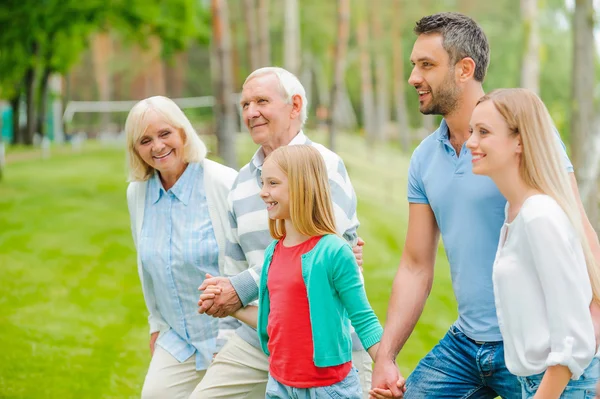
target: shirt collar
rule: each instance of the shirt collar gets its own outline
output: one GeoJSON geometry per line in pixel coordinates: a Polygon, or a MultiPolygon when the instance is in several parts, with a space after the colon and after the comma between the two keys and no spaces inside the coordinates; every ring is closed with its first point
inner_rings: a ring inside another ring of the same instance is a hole
{"type": "Polygon", "coordinates": [[[442,119],[442,120],[439,127],[438,128],[435,133],[437,139],[441,142],[445,142],[449,140],[449,129],[445,119],[442,119]]]}
{"type": "MultiPolygon", "coordinates": [[[[252,172],[257,170],[261,170],[265,159],[265,157],[262,146],[255,153],[249,165],[252,172]]],[[[288,145],[293,145],[310,144],[311,142],[301,129],[288,145]]]]}
{"type": "MultiPolygon", "coordinates": [[[[177,199],[187,206],[189,202],[194,184],[201,170],[200,163],[190,163],[173,187],[169,190],[177,199]]],[[[150,179],[148,187],[151,203],[154,204],[160,200],[160,199],[166,192],[163,187],[157,172],[156,171],[150,179]]]]}

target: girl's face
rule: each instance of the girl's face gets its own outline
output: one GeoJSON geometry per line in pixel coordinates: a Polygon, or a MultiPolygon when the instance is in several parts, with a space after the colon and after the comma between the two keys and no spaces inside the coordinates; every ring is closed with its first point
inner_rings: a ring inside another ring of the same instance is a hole
{"type": "Polygon", "coordinates": [[[146,117],[148,120],[148,126],[143,135],[139,138],[135,144],[135,149],[145,163],[157,170],[162,174],[167,173],[179,173],[187,167],[184,158],[184,142],[181,131],[165,122],[162,117],[155,112],[149,112],[146,117]]]}
{"type": "Polygon", "coordinates": [[[266,204],[269,218],[274,220],[279,219],[290,219],[289,194],[289,188],[287,175],[283,172],[276,163],[268,159],[263,164],[261,177],[263,186],[260,195],[263,200],[266,204]]]}
{"type": "Polygon", "coordinates": [[[472,168],[474,174],[492,176],[509,171],[519,166],[521,151],[522,147],[520,141],[519,135],[512,132],[505,120],[496,108],[492,101],[488,100],[476,106],[473,112],[470,123],[472,133],[466,145],[472,154],[472,168]]]}

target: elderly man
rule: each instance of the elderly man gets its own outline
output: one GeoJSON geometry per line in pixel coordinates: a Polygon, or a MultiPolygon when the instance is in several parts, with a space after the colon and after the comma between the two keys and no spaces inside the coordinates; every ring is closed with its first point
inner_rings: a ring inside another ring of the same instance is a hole
{"type": "MultiPolygon", "coordinates": [[[[269,232],[267,208],[259,196],[261,188],[261,169],[266,156],[279,147],[287,145],[309,144],[318,149],[326,162],[334,205],[337,229],[354,247],[358,262],[362,263],[362,253],[356,231],[359,224],[356,215],[356,197],[342,159],[334,153],[323,146],[309,140],[301,130],[307,116],[307,102],[304,89],[299,80],[291,73],[281,68],[268,67],[256,70],[244,82],[241,100],[243,118],[254,142],[260,146],[250,162],[241,169],[229,196],[231,233],[228,239],[224,274],[229,277],[209,278],[201,285],[200,291],[210,284],[219,285],[223,291],[214,301],[200,302],[200,312],[223,318],[258,298],[258,283],[265,250],[272,240],[269,232]]],[[[217,355],[192,397],[205,399],[222,398],[264,398],[269,366],[267,357],[260,348],[257,331],[242,323],[217,355]]],[[[353,362],[359,373],[365,397],[367,397],[371,379],[371,360],[353,333],[353,362]]],[[[222,324],[221,335],[231,323],[228,317],[222,324]]]]}

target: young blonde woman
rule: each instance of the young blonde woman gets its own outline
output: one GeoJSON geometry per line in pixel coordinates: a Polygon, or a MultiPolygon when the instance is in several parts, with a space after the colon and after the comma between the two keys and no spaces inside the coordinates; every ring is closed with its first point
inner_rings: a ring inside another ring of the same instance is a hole
{"type": "Polygon", "coordinates": [[[596,350],[594,331],[589,306],[600,298],[600,277],[584,232],[579,211],[561,155],[552,120],[542,101],[533,92],[523,89],[503,89],[494,91],[480,99],[471,117],[472,134],[466,145],[472,153],[473,173],[489,176],[507,199],[506,219],[502,229],[493,272],[493,279],[497,313],[505,348],[505,357],[508,370],[519,377],[522,387],[523,398],[583,398],[594,397],[596,384],[600,376],[600,365],[594,357],[596,350]]]}
{"type": "MultiPolygon", "coordinates": [[[[258,308],[250,306],[233,315],[246,323],[257,327],[262,350],[269,356],[270,367],[266,393],[267,398],[289,398],[314,399],[338,397],[348,399],[363,398],[357,370],[352,366],[352,344],[350,330],[350,321],[367,352],[374,358],[383,330],[367,299],[359,270],[351,248],[344,239],[336,234],[326,166],[317,149],[307,145],[279,147],[266,158],[262,171],[262,190],[260,194],[267,207],[270,233],[276,240],[267,248],[260,283],[258,308]]],[[[217,286],[209,286],[200,299],[211,299],[221,291],[217,286]]]]}
{"type": "Polygon", "coordinates": [[[206,159],[206,147],[194,130],[189,120],[175,103],[166,97],[156,96],[141,101],[132,108],[126,122],[129,174],[130,184],[127,191],[127,196],[134,242],[137,250],[138,268],[145,300],[149,312],[151,360],[142,391],[142,399],[161,398],[188,399],[204,375],[217,349],[218,319],[196,313],[197,289],[207,273],[218,274],[222,267],[222,256],[225,246],[225,229],[229,228],[227,212],[227,195],[237,174],[234,170],[206,159]]]}

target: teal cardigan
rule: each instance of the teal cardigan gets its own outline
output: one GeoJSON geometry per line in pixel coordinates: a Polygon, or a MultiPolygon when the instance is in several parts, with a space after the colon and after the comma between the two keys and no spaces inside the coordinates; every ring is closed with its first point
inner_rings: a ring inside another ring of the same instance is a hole
{"type": "MultiPolygon", "coordinates": [[[[318,367],[328,367],[342,364],[352,360],[352,344],[350,326],[350,320],[364,348],[369,348],[380,341],[383,330],[367,299],[362,280],[352,249],[345,240],[335,235],[325,235],[311,251],[302,255],[302,276],[307,289],[314,350],[313,357],[314,364],[318,367]]],[[[278,241],[273,241],[265,251],[265,258],[260,280],[258,318],[257,329],[262,350],[269,357],[267,327],[270,310],[269,292],[267,286],[268,274],[275,246],[278,241]]]]}

